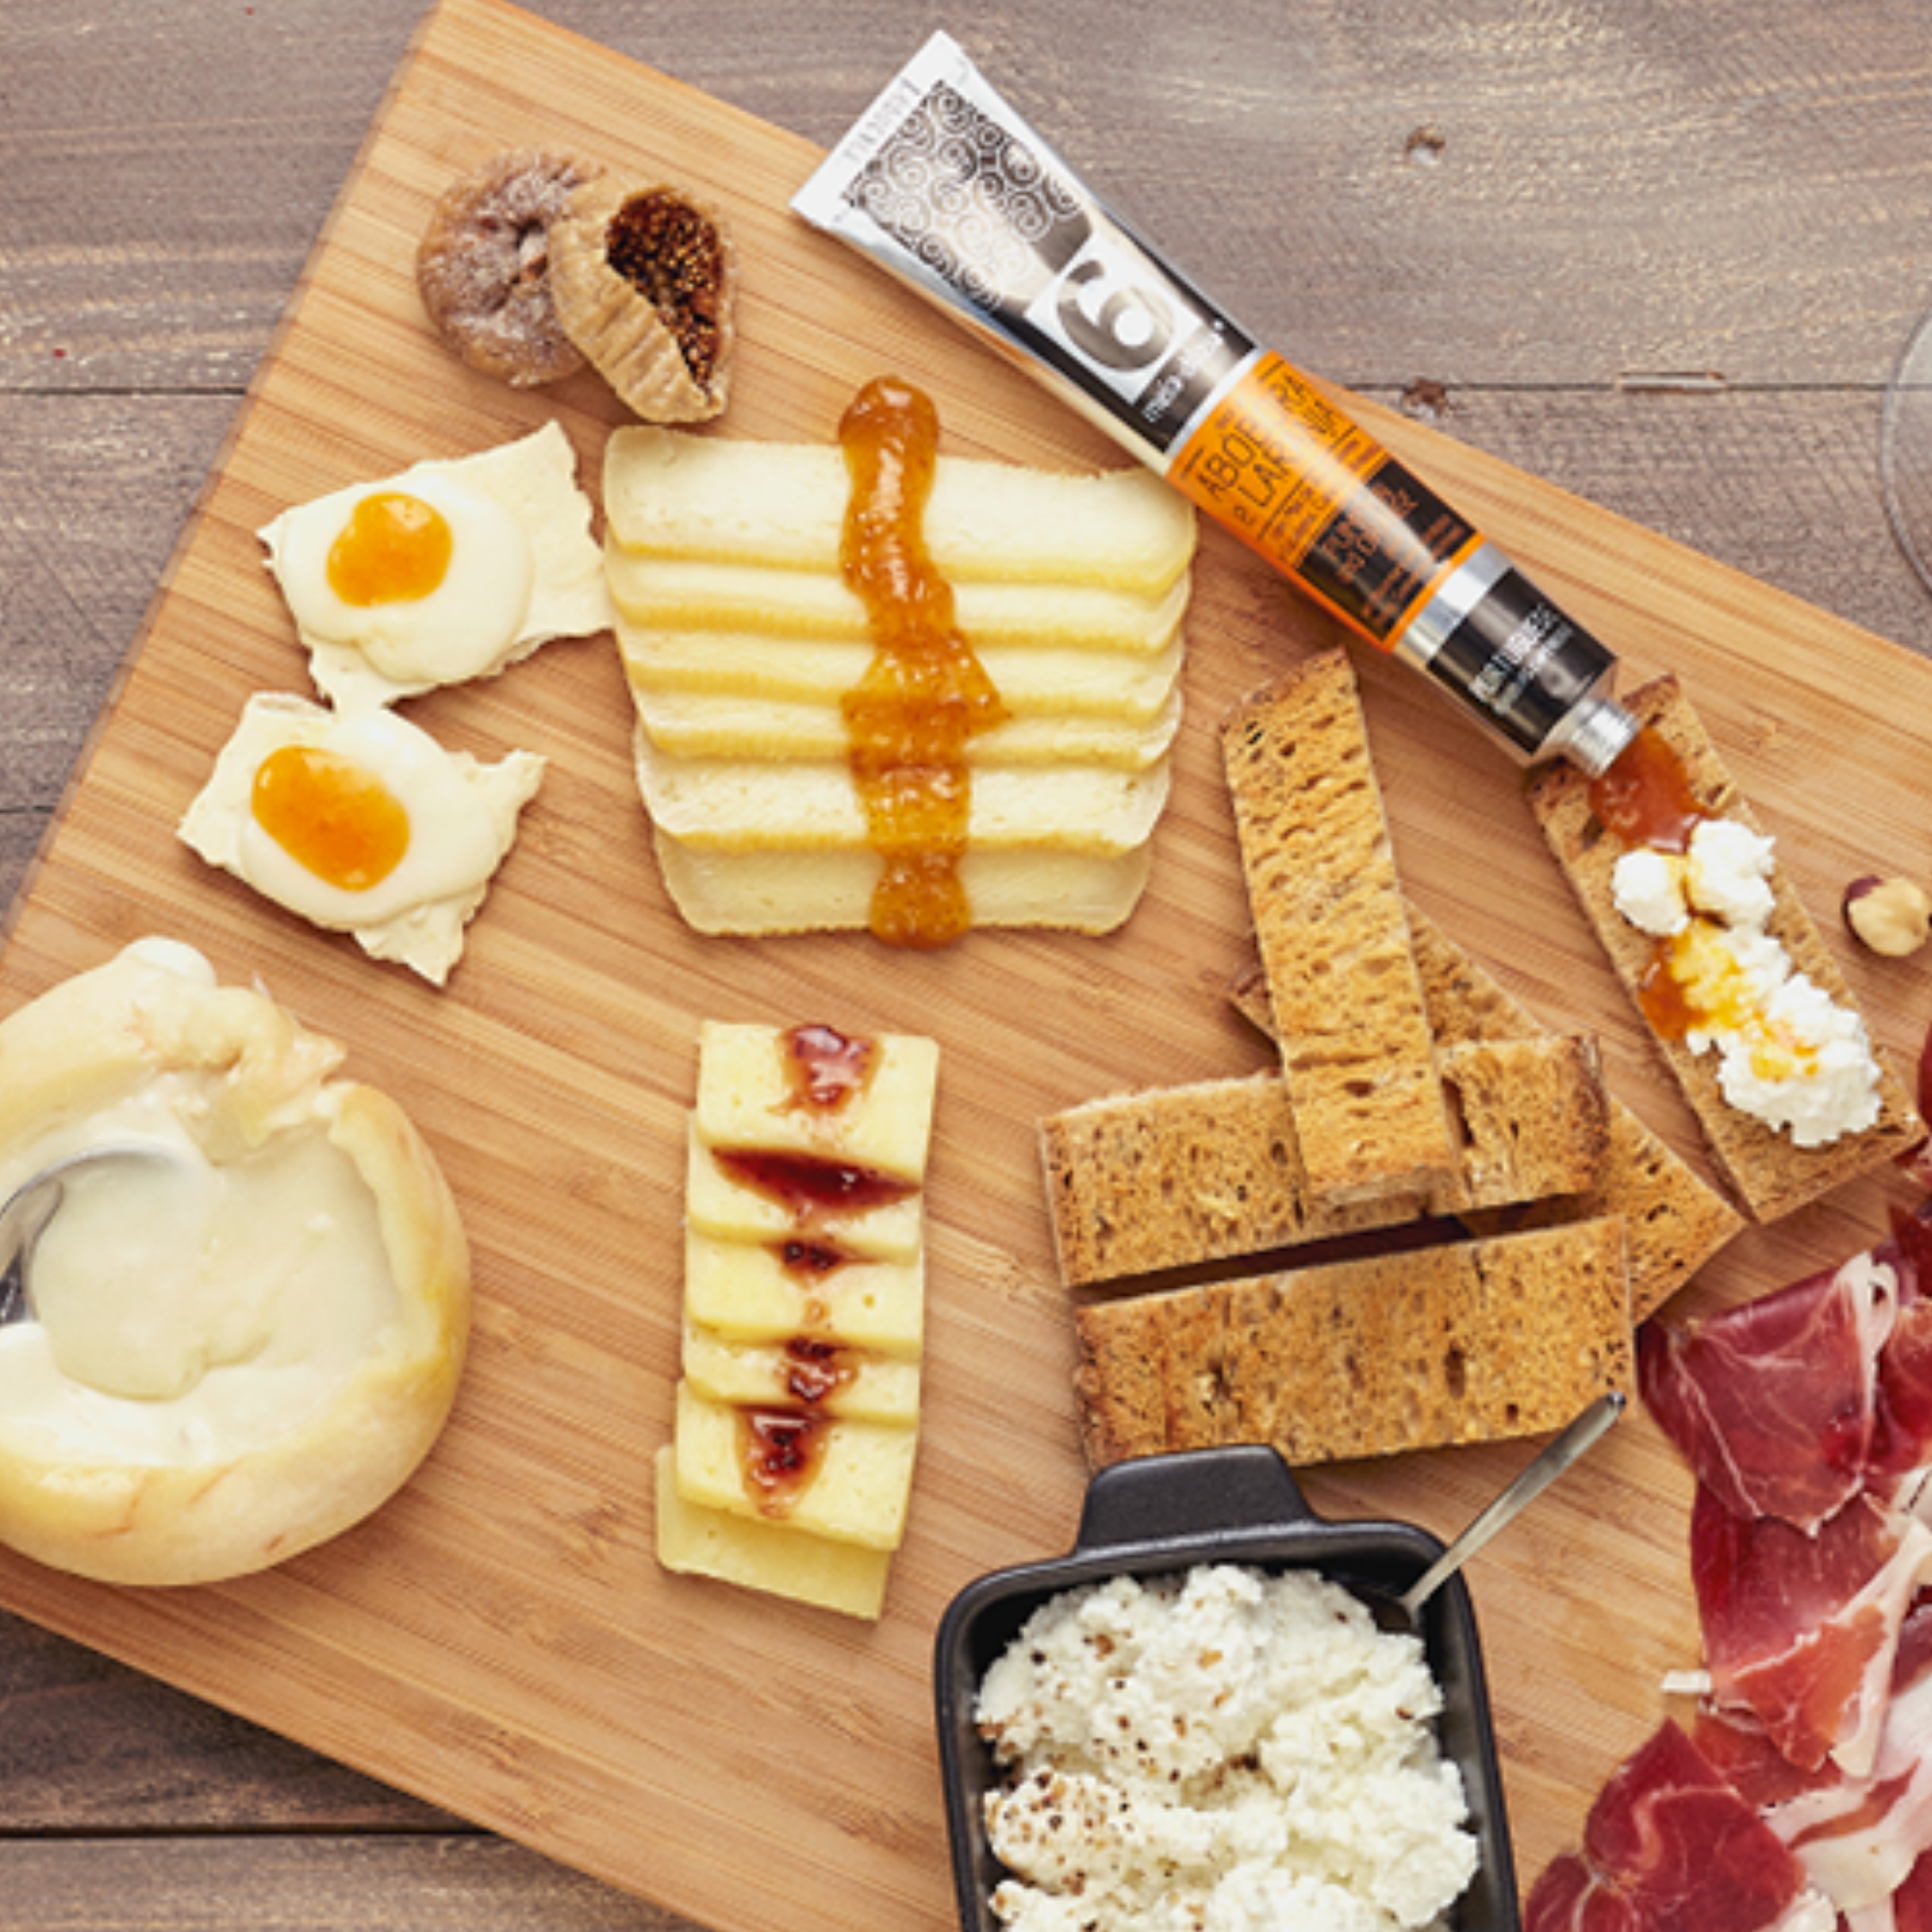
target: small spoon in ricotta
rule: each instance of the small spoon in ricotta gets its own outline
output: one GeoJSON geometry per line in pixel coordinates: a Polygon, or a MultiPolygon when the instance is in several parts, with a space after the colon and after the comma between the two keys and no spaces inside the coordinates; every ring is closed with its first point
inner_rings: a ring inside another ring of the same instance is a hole
{"type": "Polygon", "coordinates": [[[1436,1561],[1397,1601],[1394,1607],[1408,1626],[1413,1627],[1425,1602],[1471,1557],[1597,1441],[1623,1412],[1626,1400],[1621,1392],[1613,1390],[1597,1398],[1544,1448],[1467,1528],[1436,1561]]]}
{"type": "Polygon", "coordinates": [[[66,1177],[77,1169],[106,1161],[128,1159],[172,1160],[177,1157],[165,1147],[133,1142],[113,1142],[91,1146],[52,1163],[30,1177],[0,1203],[0,1327],[35,1320],[27,1284],[35,1246],[62,1203],[66,1177]]]}

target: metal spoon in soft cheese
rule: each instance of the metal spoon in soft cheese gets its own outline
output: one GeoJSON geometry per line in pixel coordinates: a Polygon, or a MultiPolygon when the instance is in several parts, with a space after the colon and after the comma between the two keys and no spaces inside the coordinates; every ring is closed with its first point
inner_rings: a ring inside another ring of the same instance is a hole
{"type": "Polygon", "coordinates": [[[1596,1399],[1543,1449],[1452,1543],[1439,1558],[1397,1600],[1395,1606],[1410,1628],[1416,1625],[1422,1607],[1441,1585],[1600,1438],[1623,1412],[1626,1399],[1621,1392],[1613,1390],[1596,1399]]]}
{"type": "Polygon", "coordinates": [[[66,1178],[78,1169],[109,1161],[131,1159],[172,1160],[178,1157],[165,1147],[150,1144],[115,1142],[88,1148],[45,1167],[14,1190],[0,1206],[0,1327],[35,1319],[27,1284],[35,1246],[62,1203],[66,1178]]]}

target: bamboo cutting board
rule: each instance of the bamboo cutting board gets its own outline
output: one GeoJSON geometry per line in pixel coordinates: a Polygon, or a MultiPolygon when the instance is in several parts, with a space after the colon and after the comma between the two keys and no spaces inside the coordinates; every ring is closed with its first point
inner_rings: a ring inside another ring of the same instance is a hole
{"type": "MultiPolygon", "coordinates": [[[[1229,541],[1206,537],[1189,635],[1188,715],[1151,893],[1127,930],[1105,941],[985,934],[940,956],[898,957],[856,936],[757,944],[693,939],[662,894],[629,774],[629,702],[610,640],[554,646],[498,681],[408,708],[453,748],[544,752],[551,768],[447,993],[366,959],[203,867],[172,835],[250,690],[305,688],[304,665],[252,533],[291,501],[562,420],[592,481],[617,406],[595,376],[521,395],[465,371],[432,338],[413,294],[412,252],[435,192],[499,147],[544,142],[685,184],[726,213],[745,267],[731,434],[825,439],[862,381],[895,369],[930,391],[953,451],[1062,465],[1118,464],[1119,453],[888,281],[786,212],[817,155],[803,143],[493,0],[445,0],[401,70],[185,537],[7,937],[0,1000],[6,1010],[149,931],[181,937],[350,1047],[349,1072],[395,1093],[439,1151],[477,1251],[477,1334],[455,1419],[421,1477],[370,1523],[276,1572],[218,1589],[139,1594],[90,1586],[0,1553],[0,1603],[725,1932],[902,1932],[951,1920],[927,1682],[929,1643],[945,1601],[977,1572],[1066,1548],[1084,1487],[1068,1383],[1072,1351],[1036,1177],[1036,1120],[1103,1091],[1252,1071],[1269,1058],[1220,997],[1247,955],[1244,905],[1211,726],[1225,704],[1332,632],[1229,541]],[[910,1534],[876,1629],[659,1572],[653,1557],[649,1459],[668,1435],[678,1323],[683,1129],[702,1018],[927,1032],[943,1049],[930,1213],[931,1311],[925,1433],[910,1534]]],[[[1643,673],[1677,668],[1817,910],[1858,872],[1931,870],[1915,780],[1932,712],[1932,666],[1419,427],[1363,404],[1369,421],[1643,673]]],[[[1661,1676],[1696,1657],[1686,1557],[1689,1484],[1644,1418],[1636,1417],[1473,1567],[1523,1877],[1575,1837],[1588,1797],[1662,1713],[1661,1676]]],[[[1407,672],[1364,661],[1366,699],[1404,876],[1419,902],[1553,1024],[1600,1031],[1617,1090],[1688,1152],[1695,1140],[1540,846],[1508,762],[1407,672]]],[[[1451,1534],[1528,1455],[1521,1443],[1308,1473],[1306,1489],[1324,1514],[1406,1517],[1451,1534]]],[[[1895,1182],[1875,1181],[1735,1245],[1685,1297],[1689,1307],[1754,1294],[1874,1238],[1895,1182]]],[[[1880,963],[1843,950],[1886,1043],[1914,1054],[1931,1007],[1925,962],[1880,963]]]]}

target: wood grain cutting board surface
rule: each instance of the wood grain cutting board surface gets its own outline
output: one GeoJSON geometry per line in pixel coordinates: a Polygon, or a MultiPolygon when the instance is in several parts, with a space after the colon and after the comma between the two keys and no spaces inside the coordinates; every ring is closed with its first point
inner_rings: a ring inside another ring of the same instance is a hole
{"type": "MultiPolygon", "coordinates": [[[[939,1926],[951,1920],[928,1693],[928,1647],[945,1602],[975,1573],[1066,1547],[1084,1486],[1035,1144],[1038,1116],[1108,1091],[1253,1071],[1270,1058],[1220,997],[1247,956],[1245,910],[1211,726],[1227,702],[1333,634],[1231,543],[1206,535],[1191,622],[1187,722],[1151,890],[1127,930],[1105,941],[983,934],[941,956],[899,957],[856,936],[757,944],[696,939],[668,907],[631,782],[628,694],[609,638],[554,646],[499,680],[408,708],[454,748],[546,754],[550,775],[443,993],[312,929],[199,865],[172,833],[251,690],[306,689],[304,665],[253,533],[286,504],[432,456],[461,454],[561,417],[592,483],[617,406],[595,376],[521,394],[464,371],[432,337],[415,301],[412,252],[435,192],[496,149],[539,141],[688,185],[727,215],[744,262],[741,348],[726,434],[827,439],[861,382],[895,369],[935,397],[950,450],[1061,465],[1119,464],[1120,453],[786,206],[817,157],[806,144],[493,0],[451,0],[425,22],[305,277],[14,922],[0,974],[5,1009],[155,930],[199,945],[227,980],[259,980],[407,1106],[440,1154],[477,1250],[477,1335],[456,1418],[418,1480],[368,1525],[277,1571],[223,1588],[146,1594],[95,1588],[0,1554],[0,1602],[726,1932],[939,1926]],[[669,1428],[678,1323],[683,1129],[703,1018],[927,1032],[943,1048],[930,1212],[930,1368],[913,1526],[876,1629],[659,1571],[647,1472],[669,1428]]],[[[1363,404],[1364,415],[1643,673],[1676,667],[1818,911],[1856,873],[1929,869],[1917,750],[1932,725],[1932,666],[1403,420],[1363,404]]],[[[1574,1836],[1589,1795],[1661,1714],[1660,1678],[1697,1654],[1686,1558],[1689,1483],[1645,1419],[1637,1416],[1473,1567],[1524,1877],[1574,1836]]],[[[1374,660],[1361,668],[1403,876],[1419,902],[1553,1024],[1600,1031],[1618,1091],[1688,1152],[1695,1141],[1541,848],[1509,763],[1411,675],[1374,660]]],[[[1322,1513],[1406,1517],[1451,1534],[1528,1455],[1522,1443],[1307,1473],[1322,1513]]],[[[1760,1291],[1874,1237],[1895,1182],[1873,1182],[1733,1247],[1685,1298],[1700,1307],[1760,1291]]],[[[1844,948],[1885,1042],[1915,1054],[1929,1011],[1926,964],[1877,963],[1844,948]]],[[[882,82],[909,47],[879,49],[882,82]]]]}

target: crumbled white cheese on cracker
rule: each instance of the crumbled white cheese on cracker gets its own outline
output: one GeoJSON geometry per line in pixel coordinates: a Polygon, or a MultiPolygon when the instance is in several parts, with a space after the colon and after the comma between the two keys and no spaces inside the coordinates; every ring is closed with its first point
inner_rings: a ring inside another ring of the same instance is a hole
{"type": "Polygon", "coordinates": [[[1775,896],[1770,882],[1774,861],[1774,841],[1733,819],[1704,819],[1694,827],[1689,840],[1684,890],[1691,908],[1735,927],[1762,929],[1775,911],[1775,896]]]}
{"type": "Polygon", "coordinates": [[[1126,1577],[1055,1598],[1033,1616],[983,1682],[976,1717],[1009,1781],[986,1802],[990,1844],[1011,1874],[992,1900],[998,1917],[1022,1932],[1393,1932],[1435,1925],[1470,1880],[1477,1859],[1459,1771],[1440,1753],[1431,1724],[1442,1702],[1417,1638],[1379,1630],[1358,1599],[1315,1576],[1215,1564],[1146,1583],[1126,1577]]]}
{"type": "Polygon", "coordinates": [[[1690,917],[1685,895],[1683,866],[1675,855],[1646,847],[1633,849],[1619,859],[1613,873],[1613,899],[1622,918],[1639,929],[1656,937],[1669,937],[1684,929],[1690,917]]]}
{"type": "Polygon", "coordinates": [[[1880,1070],[1862,1021],[1795,969],[1783,945],[1765,929],[1775,910],[1773,841],[1735,820],[1707,818],[1696,825],[1682,857],[1640,846],[1620,856],[1613,872],[1612,892],[1619,914],[1634,927],[1667,943],[1664,963],[1695,1018],[1683,1036],[1691,1052],[1717,1054],[1719,1086],[1729,1105],[1789,1134],[1796,1147],[1821,1146],[1874,1125],[1880,1114],[1880,1070]]]}

